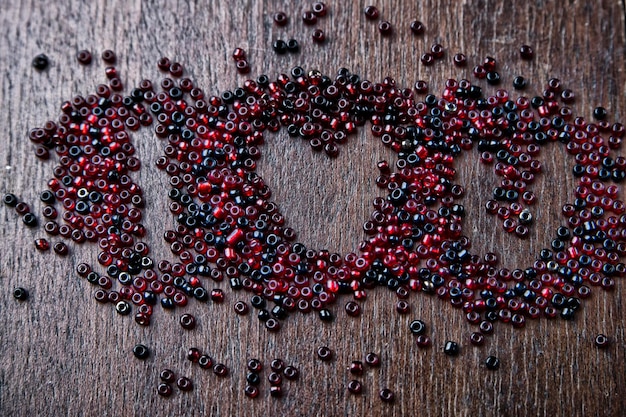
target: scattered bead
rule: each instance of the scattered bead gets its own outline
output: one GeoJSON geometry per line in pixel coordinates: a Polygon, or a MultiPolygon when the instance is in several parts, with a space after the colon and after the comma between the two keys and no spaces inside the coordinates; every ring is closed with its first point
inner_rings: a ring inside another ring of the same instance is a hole
{"type": "Polygon", "coordinates": [[[295,53],[299,52],[299,44],[297,40],[295,39],[291,39],[287,41],[287,50],[291,53],[295,53]]]}
{"type": "Polygon", "coordinates": [[[326,39],[324,31],[320,29],[317,29],[313,32],[312,37],[313,41],[317,43],[324,43],[325,39],[326,39]]]}
{"type": "Polygon", "coordinates": [[[313,25],[317,23],[317,15],[311,11],[305,11],[302,16],[302,18],[303,22],[307,25],[313,25]]]}
{"type": "Polygon", "coordinates": [[[198,362],[200,357],[201,357],[201,353],[199,349],[197,348],[190,348],[187,353],[187,359],[193,362],[198,362]]]}
{"type": "Polygon", "coordinates": [[[349,367],[350,374],[351,373],[357,375],[359,375],[363,373],[363,363],[360,361],[352,361],[349,367]]]}
{"type": "Polygon", "coordinates": [[[598,120],[604,120],[606,117],[608,113],[606,109],[603,107],[596,107],[593,112],[593,117],[598,120]]]}
{"type": "Polygon", "coordinates": [[[210,356],[205,354],[205,355],[200,356],[198,359],[198,363],[201,369],[208,369],[212,367],[213,365],[213,361],[211,357],[210,356]]]}
{"type": "Polygon", "coordinates": [[[313,4],[312,10],[315,15],[319,17],[323,17],[326,16],[327,12],[327,6],[322,2],[317,2],[313,4]]]}
{"type": "Polygon", "coordinates": [[[283,394],[282,387],[277,385],[274,385],[270,387],[270,393],[271,397],[277,398],[282,397],[283,394]]]}
{"type": "Polygon", "coordinates": [[[272,46],[274,50],[277,54],[283,54],[287,52],[287,43],[284,41],[279,39],[279,40],[274,41],[274,42],[272,46]]]}
{"type": "Polygon", "coordinates": [[[390,390],[386,388],[384,388],[379,392],[379,396],[382,401],[387,402],[393,402],[395,398],[395,397],[394,393],[390,390]]]}
{"type": "Polygon", "coordinates": [[[416,335],[420,335],[424,333],[426,329],[426,325],[423,321],[419,320],[415,320],[411,322],[409,326],[412,333],[416,335]]]}
{"type": "Polygon", "coordinates": [[[68,248],[66,244],[62,242],[58,242],[53,245],[53,249],[55,253],[61,256],[66,256],[69,252],[68,248]]]}
{"type": "Polygon", "coordinates": [[[45,70],[48,66],[49,65],[49,61],[48,57],[44,54],[39,54],[33,58],[32,65],[36,70],[41,71],[45,70]]]}
{"type": "Polygon", "coordinates": [[[352,380],[348,382],[347,388],[350,393],[356,395],[358,395],[362,393],[362,383],[356,380],[352,380]]]}
{"type": "Polygon", "coordinates": [[[289,380],[294,380],[298,379],[299,375],[299,373],[298,369],[293,366],[287,366],[283,371],[284,376],[289,380]]]}
{"type": "Polygon", "coordinates": [[[461,67],[462,67],[466,66],[467,62],[467,59],[465,55],[461,53],[456,53],[453,59],[455,65],[461,67]]]}
{"type": "Polygon", "coordinates": [[[37,250],[42,251],[47,251],[50,249],[50,245],[49,241],[43,238],[39,238],[41,239],[36,239],[34,243],[37,250]]]}
{"type": "Polygon", "coordinates": [[[332,358],[333,354],[331,350],[327,347],[326,346],[322,346],[317,349],[317,355],[320,360],[325,361],[330,361],[332,358]]]}
{"type": "Polygon", "coordinates": [[[247,368],[252,372],[260,372],[263,368],[263,366],[261,362],[257,359],[250,359],[247,364],[247,368]]]}
{"type": "Polygon", "coordinates": [[[190,314],[187,313],[180,316],[180,323],[183,328],[187,330],[192,330],[195,328],[196,324],[196,320],[194,316],[190,314]]]}
{"type": "Polygon", "coordinates": [[[213,366],[213,373],[218,376],[221,377],[223,377],[227,375],[228,373],[228,369],[225,365],[221,363],[218,363],[213,366]]]}
{"type": "Polygon", "coordinates": [[[13,296],[16,300],[23,301],[27,300],[29,296],[29,294],[27,290],[21,287],[16,287],[13,291],[13,296]]]}
{"type": "Polygon", "coordinates": [[[78,62],[83,65],[88,65],[92,62],[92,57],[91,53],[87,50],[82,50],[78,52],[77,57],[78,62]]]}
{"type": "Polygon", "coordinates": [[[172,383],[175,381],[176,377],[174,372],[168,369],[163,369],[160,373],[160,378],[163,382],[168,383],[172,383]]]}
{"type": "Polygon", "coordinates": [[[495,370],[499,369],[500,363],[499,359],[494,356],[490,356],[485,360],[485,364],[488,370],[495,370]]]}
{"type": "Polygon", "coordinates": [[[274,14],[273,19],[275,24],[279,26],[283,26],[287,25],[288,21],[287,15],[283,12],[279,12],[274,14]]]}
{"type": "Polygon", "coordinates": [[[367,19],[371,20],[375,20],[378,19],[379,15],[379,10],[374,6],[368,6],[364,9],[364,13],[367,19]]]}
{"type": "Polygon", "coordinates": [[[595,339],[595,345],[599,348],[606,348],[609,346],[610,342],[608,337],[603,334],[598,334],[595,339]]]}
{"type": "Polygon", "coordinates": [[[250,398],[257,398],[259,394],[258,388],[254,386],[250,385],[247,385],[244,390],[245,395],[250,398]]]}
{"type": "Polygon", "coordinates": [[[171,396],[172,392],[172,389],[170,385],[166,383],[160,383],[157,388],[157,392],[160,396],[167,397],[171,396]]]}
{"type": "Polygon", "coordinates": [[[392,31],[393,31],[391,23],[387,21],[381,21],[378,26],[379,32],[384,36],[386,36],[391,35],[392,31]]]}
{"type": "Polygon", "coordinates": [[[106,63],[109,64],[115,64],[116,60],[116,54],[111,50],[104,50],[101,55],[102,60],[106,63]]]}
{"type": "Polygon", "coordinates": [[[234,305],[234,311],[239,315],[244,315],[248,314],[249,310],[248,306],[245,302],[241,301],[237,301],[234,305]]]}
{"type": "Polygon", "coordinates": [[[17,203],[18,205],[18,200],[16,196],[13,194],[9,193],[4,195],[3,200],[4,204],[8,206],[9,207],[16,207],[17,203]]]}
{"type": "Polygon", "coordinates": [[[144,345],[142,344],[136,344],[133,349],[133,353],[135,357],[141,360],[147,359],[149,357],[150,353],[149,349],[144,345]]]}
{"type": "Polygon", "coordinates": [[[532,60],[534,56],[534,52],[532,48],[530,46],[526,45],[522,45],[520,48],[520,55],[522,59],[527,60],[532,60]]]}
{"type": "Polygon", "coordinates": [[[372,367],[376,367],[380,365],[380,359],[378,355],[375,353],[371,352],[366,354],[365,359],[365,363],[370,366],[372,367]]]}
{"type": "Polygon", "coordinates": [[[410,27],[411,30],[414,35],[421,35],[423,34],[425,29],[423,23],[417,20],[415,20],[411,22],[410,27]]]}
{"type": "Polygon", "coordinates": [[[447,341],[444,347],[444,353],[449,356],[454,356],[458,355],[459,351],[459,345],[455,342],[451,341],[447,341]]]}
{"type": "Polygon", "coordinates": [[[189,378],[185,377],[181,377],[177,379],[176,384],[180,391],[187,392],[193,390],[193,384],[191,380],[189,378]]]}

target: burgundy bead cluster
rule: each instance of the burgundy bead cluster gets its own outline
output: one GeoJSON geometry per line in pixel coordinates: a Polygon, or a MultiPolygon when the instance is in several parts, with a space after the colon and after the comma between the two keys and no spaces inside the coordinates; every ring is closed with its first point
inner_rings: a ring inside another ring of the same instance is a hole
{"type": "MultiPolygon", "coordinates": [[[[316,25],[318,21],[318,18],[324,18],[328,12],[328,8],[326,4],[322,2],[315,2],[309,10],[305,10],[302,14],[302,21],[305,25],[312,26],[316,25]]],[[[274,41],[273,46],[274,51],[279,54],[283,54],[288,51],[291,52],[299,52],[299,47],[298,43],[294,38],[287,42],[279,39],[279,40],[274,41]]],[[[286,26],[290,20],[284,12],[278,12],[274,14],[273,19],[274,23],[278,26],[286,26]]],[[[315,29],[311,35],[313,42],[320,44],[324,43],[326,39],[326,35],[322,29],[315,29]]]]}
{"type": "Polygon", "coordinates": [[[209,355],[199,350],[198,348],[193,347],[188,349],[187,355],[187,359],[192,362],[198,364],[200,368],[205,369],[211,369],[215,375],[219,377],[223,377],[227,376],[229,372],[229,368],[225,364],[221,363],[214,363],[213,358],[209,355]]]}
{"type": "Polygon", "coordinates": [[[175,384],[178,389],[182,392],[188,392],[193,390],[194,386],[192,380],[187,377],[182,376],[177,378],[175,373],[169,369],[163,369],[160,373],[159,377],[161,381],[157,387],[157,393],[161,396],[165,397],[169,397],[173,394],[172,384],[175,384]]]}
{"type": "MultiPolygon", "coordinates": [[[[364,361],[358,360],[353,360],[347,368],[352,377],[362,377],[366,369],[363,362],[370,368],[378,368],[380,365],[380,358],[376,353],[370,352],[365,355],[364,361]]],[[[348,392],[354,395],[360,395],[363,391],[363,383],[356,379],[352,379],[347,384],[346,388],[348,392]]],[[[393,402],[395,395],[389,388],[382,388],[379,392],[380,399],[386,402],[393,402]]]]}
{"type": "MultiPolygon", "coordinates": [[[[363,11],[366,19],[374,21],[378,20],[380,16],[380,10],[375,6],[371,5],[365,7],[363,11]]],[[[378,23],[378,28],[381,35],[386,36],[393,34],[393,26],[388,20],[383,20],[378,23]]],[[[425,30],[425,26],[421,21],[417,20],[413,20],[410,25],[410,29],[413,34],[418,36],[424,34],[425,30]]]]}

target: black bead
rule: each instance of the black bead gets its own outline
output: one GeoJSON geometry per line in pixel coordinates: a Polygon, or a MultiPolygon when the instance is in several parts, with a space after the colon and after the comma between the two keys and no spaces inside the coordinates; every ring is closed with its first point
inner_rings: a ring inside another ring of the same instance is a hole
{"type": "Polygon", "coordinates": [[[321,309],[319,312],[319,316],[322,321],[324,321],[329,322],[333,320],[333,316],[330,310],[326,309],[321,309]]]}
{"type": "Polygon", "coordinates": [[[493,72],[488,72],[486,78],[488,83],[492,85],[496,85],[500,83],[500,76],[498,72],[492,71],[493,72]]]}
{"type": "Polygon", "coordinates": [[[293,53],[297,53],[299,50],[299,45],[298,41],[294,39],[290,39],[287,43],[287,48],[289,52],[293,53]]]}
{"type": "Polygon", "coordinates": [[[485,364],[488,370],[496,370],[500,367],[500,362],[498,358],[494,356],[490,356],[485,360],[485,364]]]}
{"type": "Polygon", "coordinates": [[[607,110],[603,107],[599,106],[600,107],[596,107],[593,112],[593,117],[598,120],[603,120],[606,118],[607,114],[607,110]]]}
{"type": "Polygon", "coordinates": [[[277,54],[283,54],[287,52],[287,44],[285,41],[281,40],[275,40],[272,46],[274,50],[277,54]]]}
{"type": "Polygon", "coordinates": [[[450,356],[454,356],[458,355],[459,351],[459,345],[455,342],[451,341],[447,341],[444,347],[444,352],[445,354],[450,356]]]}
{"type": "Polygon", "coordinates": [[[273,316],[280,320],[282,320],[286,318],[287,317],[287,313],[285,309],[279,305],[275,305],[271,312],[273,316]]]}
{"type": "Polygon", "coordinates": [[[415,320],[411,322],[409,326],[412,333],[416,335],[420,335],[424,333],[426,329],[426,326],[424,322],[420,320],[415,320]]]}
{"type": "Polygon", "coordinates": [[[261,321],[265,322],[271,318],[269,311],[268,311],[265,309],[260,309],[258,315],[258,319],[261,321]]]}
{"type": "Polygon", "coordinates": [[[122,315],[126,315],[130,314],[131,310],[131,308],[129,304],[125,301],[119,301],[116,305],[116,310],[118,314],[122,315]]]}
{"type": "Polygon", "coordinates": [[[21,287],[16,287],[13,291],[13,297],[16,299],[20,301],[24,301],[28,299],[29,295],[28,291],[25,289],[21,287]]]}
{"type": "Polygon", "coordinates": [[[40,196],[41,201],[45,203],[46,204],[52,204],[56,201],[54,193],[53,194],[50,190],[46,190],[42,192],[40,196]]]}
{"type": "Polygon", "coordinates": [[[133,353],[135,357],[141,360],[143,360],[149,357],[150,353],[149,349],[144,345],[142,344],[137,344],[133,349],[133,353]]]}
{"type": "Polygon", "coordinates": [[[265,308],[266,304],[266,300],[260,296],[256,295],[251,297],[250,301],[253,307],[258,308],[256,309],[261,309],[265,308]]]}
{"type": "Polygon", "coordinates": [[[565,320],[572,320],[574,317],[575,310],[567,307],[561,311],[561,317],[565,320]]]}
{"type": "Polygon", "coordinates": [[[9,193],[5,195],[3,199],[4,204],[10,207],[14,207],[18,204],[18,200],[16,196],[13,194],[9,193]]]}
{"type": "Polygon", "coordinates": [[[193,291],[194,298],[195,298],[200,301],[204,302],[208,301],[209,295],[208,297],[208,292],[202,287],[196,287],[193,291]]]}
{"type": "Polygon", "coordinates": [[[254,372],[249,372],[246,376],[246,381],[251,385],[257,385],[260,383],[261,379],[258,373],[254,372]]]}
{"type": "Polygon", "coordinates": [[[45,70],[48,66],[49,65],[49,61],[48,57],[44,54],[40,54],[36,56],[35,56],[32,61],[32,65],[36,70],[41,71],[45,70]]]}
{"type": "Polygon", "coordinates": [[[25,213],[22,219],[24,224],[29,227],[33,227],[37,226],[37,220],[36,216],[32,213],[25,213]]]}

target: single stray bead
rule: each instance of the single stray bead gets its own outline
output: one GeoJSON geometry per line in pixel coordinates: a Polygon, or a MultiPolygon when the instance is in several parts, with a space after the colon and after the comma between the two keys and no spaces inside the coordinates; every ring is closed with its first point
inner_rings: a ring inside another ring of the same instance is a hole
{"type": "Polygon", "coordinates": [[[293,366],[287,366],[283,371],[284,376],[289,380],[294,380],[298,378],[299,377],[299,373],[298,369],[293,366]]]}
{"type": "Polygon", "coordinates": [[[83,65],[88,65],[92,62],[92,57],[91,53],[87,50],[82,50],[78,52],[77,57],[78,62],[83,65]]]}
{"type": "Polygon", "coordinates": [[[208,355],[205,354],[205,355],[200,356],[199,360],[198,358],[198,363],[201,368],[203,369],[207,369],[211,367],[212,367],[213,363],[212,358],[208,355]]]}
{"type": "Polygon", "coordinates": [[[191,380],[189,378],[185,377],[181,377],[177,379],[176,384],[178,388],[182,391],[191,391],[193,388],[193,384],[191,380]]]}
{"type": "Polygon", "coordinates": [[[277,398],[282,396],[282,387],[280,386],[274,385],[270,387],[270,395],[273,397],[277,398]]]}
{"type": "Polygon", "coordinates": [[[327,6],[322,2],[318,2],[314,3],[312,8],[313,12],[316,16],[321,17],[325,16],[327,13],[327,6]]]}
{"type": "Polygon", "coordinates": [[[379,10],[374,6],[368,6],[364,9],[364,13],[367,19],[371,20],[375,20],[378,19],[379,15],[379,10]]]}
{"type": "Polygon", "coordinates": [[[14,194],[8,193],[7,195],[6,193],[3,199],[4,204],[10,207],[14,207],[18,204],[18,200],[16,196],[14,194]]]}
{"type": "Polygon", "coordinates": [[[365,359],[366,364],[372,367],[376,367],[380,365],[380,360],[379,356],[375,353],[371,352],[366,354],[365,359]]]}
{"type": "Polygon", "coordinates": [[[362,385],[360,381],[354,380],[352,380],[348,382],[347,388],[349,392],[355,395],[358,395],[362,393],[362,385]]]}
{"type": "Polygon", "coordinates": [[[261,362],[257,359],[250,359],[247,364],[248,369],[253,372],[260,372],[263,368],[263,366],[261,362]]]}
{"type": "Polygon", "coordinates": [[[287,50],[291,53],[297,53],[299,50],[299,44],[297,40],[295,39],[291,39],[287,41],[287,50]]]}
{"type": "Polygon", "coordinates": [[[21,287],[16,287],[13,291],[13,297],[16,299],[20,301],[24,301],[28,299],[29,294],[27,290],[21,287]]]}
{"type": "Polygon", "coordinates": [[[246,60],[242,59],[237,61],[236,64],[237,71],[241,74],[246,74],[250,72],[250,68],[249,64],[246,60]]]}
{"type": "Polygon", "coordinates": [[[25,213],[22,219],[24,224],[29,227],[33,227],[37,226],[37,220],[36,216],[32,213],[25,213]]]}
{"type": "Polygon", "coordinates": [[[35,239],[35,246],[37,250],[42,251],[48,251],[50,247],[48,240],[44,239],[45,238],[35,239]]]}
{"type": "Polygon", "coordinates": [[[321,309],[319,312],[319,316],[322,321],[324,321],[329,322],[333,320],[333,315],[330,310],[326,309],[321,309]]]}
{"type": "Polygon", "coordinates": [[[363,373],[363,363],[360,361],[352,361],[349,367],[350,374],[351,373],[357,375],[359,375],[363,373]]]}
{"type": "Polygon", "coordinates": [[[598,334],[595,339],[595,345],[599,348],[605,348],[609,346],[609,338],[603,334],[598,334]]]}
{"type": "Polygon", "coordinates": [[[45,70],[48,67],[49,63],[48,57],[44,54],[43,53],[38,55],[33,58],[32,63],[32,65],[36,70],[41,71],[45,70]]]}
{"type": "Polygon", "coordinates": [[[303,11],[302,19],[305,24],[310,25],[314,25],[317,21],[317,15],[311,11],[305,11],[304,13],[303,11]]]}
{"type": "Polygon", "coordinates": [[[175,373],[169,369],[163,369],[160,373],[160,379],[166,383],[170,383],[174,382],[175,378],[175,373]]]}
{"type": "Polygon", "coordinates": [[[273,359],[270,364],[270,368],[274,371],[279,372],[283,370],[284,366],[285,365],[283,360],[279,359],[273,359]]]}
{"type": "Polygon", "coordinates": [[[428,53],[423,53],[425,54],[422,54],[420,59],[423,65],[429,66],[430,65],[434,62],[434,58],[432,54],[428,53]]]}
{"type": "Polygon", "coordinates": [[[313,41],[317,43],[323,43],[325,40],[325,34],[322,29],[317,29],[313,32],[312,37],[313,41]]]}
{"type": "Polygon", "coordinates": [[[599,106],[600,107],[596,107],[593,112],[593,117],[598,120],[603,120],[606,118],[607,114],[607,110],[603,107],[599,106]]]}
{"type": "Polygon", "coordinates": [[[54,252],[61,256],[66,256],[68,253],[68,248],[66,244],[62,242],[58,242],[54,244],[53,248],[54,252]]]}
{"type": "Polygon", "coordinates": [[[246,315],[249,311],[248,305],[244,302],[242,301],[237,301],[234,305],[234,311],[239,315],[246,315]]]}
{"type": "Polygon", "coordinates": [[[496,370],[500,367],[500,362],[498,358],[494,356],[490,356],[485,360],[485,364],[488,370],[496,370]]]}
{"type": "Polygon", "coordinates": [[[171,396],[172,392],[172,389],[170,385],[166,383],[160,383],[157,388],[157,392],[160,396],[167,397],[171,396]]]}
{"type": "Polygon", "coordinates": [[[423,23],[417,20],[411,21],[410,28],[413,34],[418,35],[420,35],[424,33],[424,27],[423,23]]]}
{"type": "Polygon", "coordinates": [[[247,385],[244,390],[245,395],[250,398],[254,398],[258,397],[259,392],[257,387],[256,387],[252,385],[247,385]]]}
{"type": "Polygon", "coordinates": [[[418,335],[420,335],[424,333],[426,329],[426,326],[424,322],[420,320],[415,320],[411,322],[409,326],[412,333],[418,335]]]}
{"type": "Polygon", "coordinates": [[[193,347],[189,349],[187,353],[187,359],[193,362],[198,362],[199,359],[201,355],[200,349],[196,348],[193,347]]]}
{"type": "Polygon", "coordinates": [[[196,320],[194,316],[190,314],[186,313],[187,314],[183,314],[180,318],[180,323],[183,328],[187,330],[191,330],[195,328],[196,324],[196,320]]]}
{"type": "Polygon", "coordinates": [[[322,346],[317,349],[317,355],[320,360],[325,361],[329,361],[331,360],[333,355],[331,349],[325,346],[322,346]]]}
{"type": "Polygon", "coordinates": [[[288,22],[288,20],[287,15],[283,12],[277,12],[279,13],[275,13],[273,17],[274,23],[279,26],[285,26],[288,22]]]}
{"type": "Polygon", "coordinates": [[[387,402],[393,402],[395,397],[393,392],[387,388],[385,388],[380,391],[379,395],[382,401],[387,402]]]}
{"type": "Polygon", "coordinates": [[[279,40],[274,41],[273,45],[272,46],[274,50],[277,54],[283,54],[287,52],[287,45],[285,41],[279,39],[279,40]]]}
{"type": "Polygon", "coordinates": [[[467,59],[465,55],[461,53],[456,53],[453,59],[455,65],[461,67],[465,66],[467,63],[467,59]]]}
{"type": "Polygon", "coordinates": [[[143,360],[149,357],[150,353],[149,349],[144,345],[142,344],[136,344],[133,349],[133,353],[135,357],[141,360],[143,360]]]}
{"type": "Polygon", "coordinates": [[[534,51],[533,50],[529,45],[522,45],[519,50],[521,58],[525,60],[529,60],[533,59],[534,55],[534,51]]]}
{"type": "Polygon", "coordinates": [[[106,50],[102,52],[101,57],[104,62],[108,64],[114,64],[116,60],[116,54],[111,50],[106,50]]]}
{"type": "Polygon", "coordinates": [[[225,364],[219,363],[218,363],[213,366],[213,372],[218,376],[223,377],[227,375],[228,373],[228,369],[225,364]]]}
{"type": "Polygon", "coordinates": [[[524,77],[520,76],[516,76],[513,81],[513,87],[517,90],[521,90],[525,88],[527,84],[527,83],[524,77]]]}
{"type": "Polygon", "coordinates": [[[391,34],[393,29],[391,23],[387,21],[381,21],[378,26],[378,28],[380,32],[383,36],[386,36],[391,34]]]}
{"type": "Polygon", "coordinates": [[[211,292],[211,298],[213,302],[220,303],[224,301],[224,294],[223,290],[219,289],[213,289],[211,292]]]}
{"type": "Polygon", "coordinates": [[[450,356],[454,356],[458,355],[459,351],[459,345],[455,342],[451,341],[447,341],[444,347],[444,352],[445,354],[450,356]]]}

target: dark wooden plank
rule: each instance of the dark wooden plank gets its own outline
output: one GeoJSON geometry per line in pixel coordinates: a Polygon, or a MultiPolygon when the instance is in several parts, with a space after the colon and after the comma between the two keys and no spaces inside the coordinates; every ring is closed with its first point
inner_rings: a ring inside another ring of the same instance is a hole
{"type": "MultiPolygon", "coordinates": [[[[232,313],[232,303],[244,295],[229,292],[225,305],[189,305],[200,321],[197,331],[185,332],[177,325],[178,314],[158,312],[153,325],[144,329],[93,301],[91,286],[75,277],[74,267],[84,259],[95,263],[96,248],[71,246],[71,256],[64,259],[35,253],[31,241],[44,233],[23,228],[13,211],[0,208],[0,323],[0,412],[4,415],[429,415],[449,415],[621,415],[626,406],[623,282],[612,294],[596,290],[575,322],[532,322],[523,331],[500,326],[484,348],[471,348],[467,340],[471,329],[460,313],[433,297],[412,294],[410,318],[394,314],[395,295],[380,289],[370,292],[361,320],[347,319],[338,302],[336,324],[322,326],[314,315],[290,317],[279,334],[269,334],[251,317],[239,318],[232,313]],[[252,402],[243,395],[245,361],[252,356],[268,361],[278,356],[301,368],[301,381],[287,384],[283,400],[269,399],[265,382],[260,398],[252,402]],[[364,375],[365,394],[360,397],[348,396],[344,386],[350,378],[345,366],[368,351],[381,352],[383,366],[364,375]],[[155,394],[159,370],[167,366],[194,379],[195,391],[165,400],[155,394]],[[232,375],[222,380],[191,365],[183,358],[188,347],[200,346],[231,367],[232,375]],[[406,327],[411,318],[419,316],[429,324],[435,346],[427,351],[418,350],[406,327]],[[314,349],[323,343],[336,350],[336,359],[328,365],[314,359],[314,349]],[[151,346],[155,354],[143,364],[129,354],[137,341],[151,346]],[[463,343],[463,355],[451,360],[440,349],[447,338],[463,343]],[[502,368],[496,372],[486,372],[481,362],[492,352],[502,359],[502,368]],[[394,405],[382,404],[376,393],[384,385],[394,389],[397,398],[394,405]],[[592,340],[601,331],[615,340],[608,351],[598,351],[592,340]],[[10,294],[16,284],[30,289],[31,300],[18,304],[10,294]]],[[[0,3],[1,126],[5,136],[0,143],[0,192],[15,192],[39,210],[38,195],[54,164],[35,161],[27,131],[58,115],[60,103],[76,94],[87,94],[105,80],[101,63],[81,68],[75,61],[76,50],[87,48],[98,54],[107,47],[117,51],[125,85],[132,86],[145,77],[157,80],[156,59],[165,55],[185,64],[189,74],[208,93],[217,93],[241,83],[246,77],[237,75],[230,54],[237,45],[247,49],[253,75],[265,72],[274,77],[297,64],[331,73],[344,66],[374,81],[389,75],[408,88],[418,79],[427,79],[433,92],[439,92],[448,77],[471,77],[471,67],[487,55],[497,57],[507,89],[514,75],[522,74],[532,81],[528,94],[541,92],[547,78],[558,77],[577,94],[574,112],[590,118],[593,107],[603,104],[615,120],[623,119],[626,110],[624,1],[451,2],[432,0],[416,3],[390,0],[377,3],[383,17],[396,26],[392,38],[381,38],[374,24],[363,17],[364,2],[329,4],[331,13],[316,26],[325,30],[330,40],[321,48],[310,41],[311,30],[298,17],[309,3],[277,2],[94,2],[71,0],[54,3],[33,0],[0,3]],[[299,55],[276,56],[270,46],[273,39],[294,36],[302,42],[299,55]],[[447,47],[446,62],[424,68],[418,56],[436,41],[447,47]],[[42,51],[51,58],[51,68],[39,74],[29,65],[32,58],[42,51]],[[519,60],[517,48],[526,42],[535,48],[536,58],[530,63],[519,60]],[[286,28],[278,28],[270,22],[273,12],[284,10],[292,20],[286,28]],[[416,17],[428,27],[424,37],[412,37],[407,26],[416,17]],[[467,69],[454,68],[450,57],[462,50],[470,59],[467,69]]],[[[332,161],[288,139],[284,133],[267,142],[259,170],[274,190],[276,202],[307,245],[344,252],[356,250],[362,237],[361,224],[371,211],[371,199],[380,193],[374,186],[376,161],[393,157],[363,130],[343,148],[340,157],[332,161]]],[[[467,185],[466,207],[469,213],[465,227],[477,253],[493,250],[501,254],[505,266],[529,265],[537,251],[549,243],[554,226],[561,224],[560,206],[569,199],[573,183],[564,152],[543,153],[545,172],[534,187],[540,198],[536,227],[527,243],[504,234],[483,211],[484,201],[497,180],[472,151],[460,159],[460,182],[467,185]]],[[[161,238],[163,226],[175,223],[167,211],[167,179],[152,164],[161,151],[158,140],[144,130],[133,136],[145,168],[136,177],[146,192],[148,241],[157,260],[171,255],[161,238]]]]}

